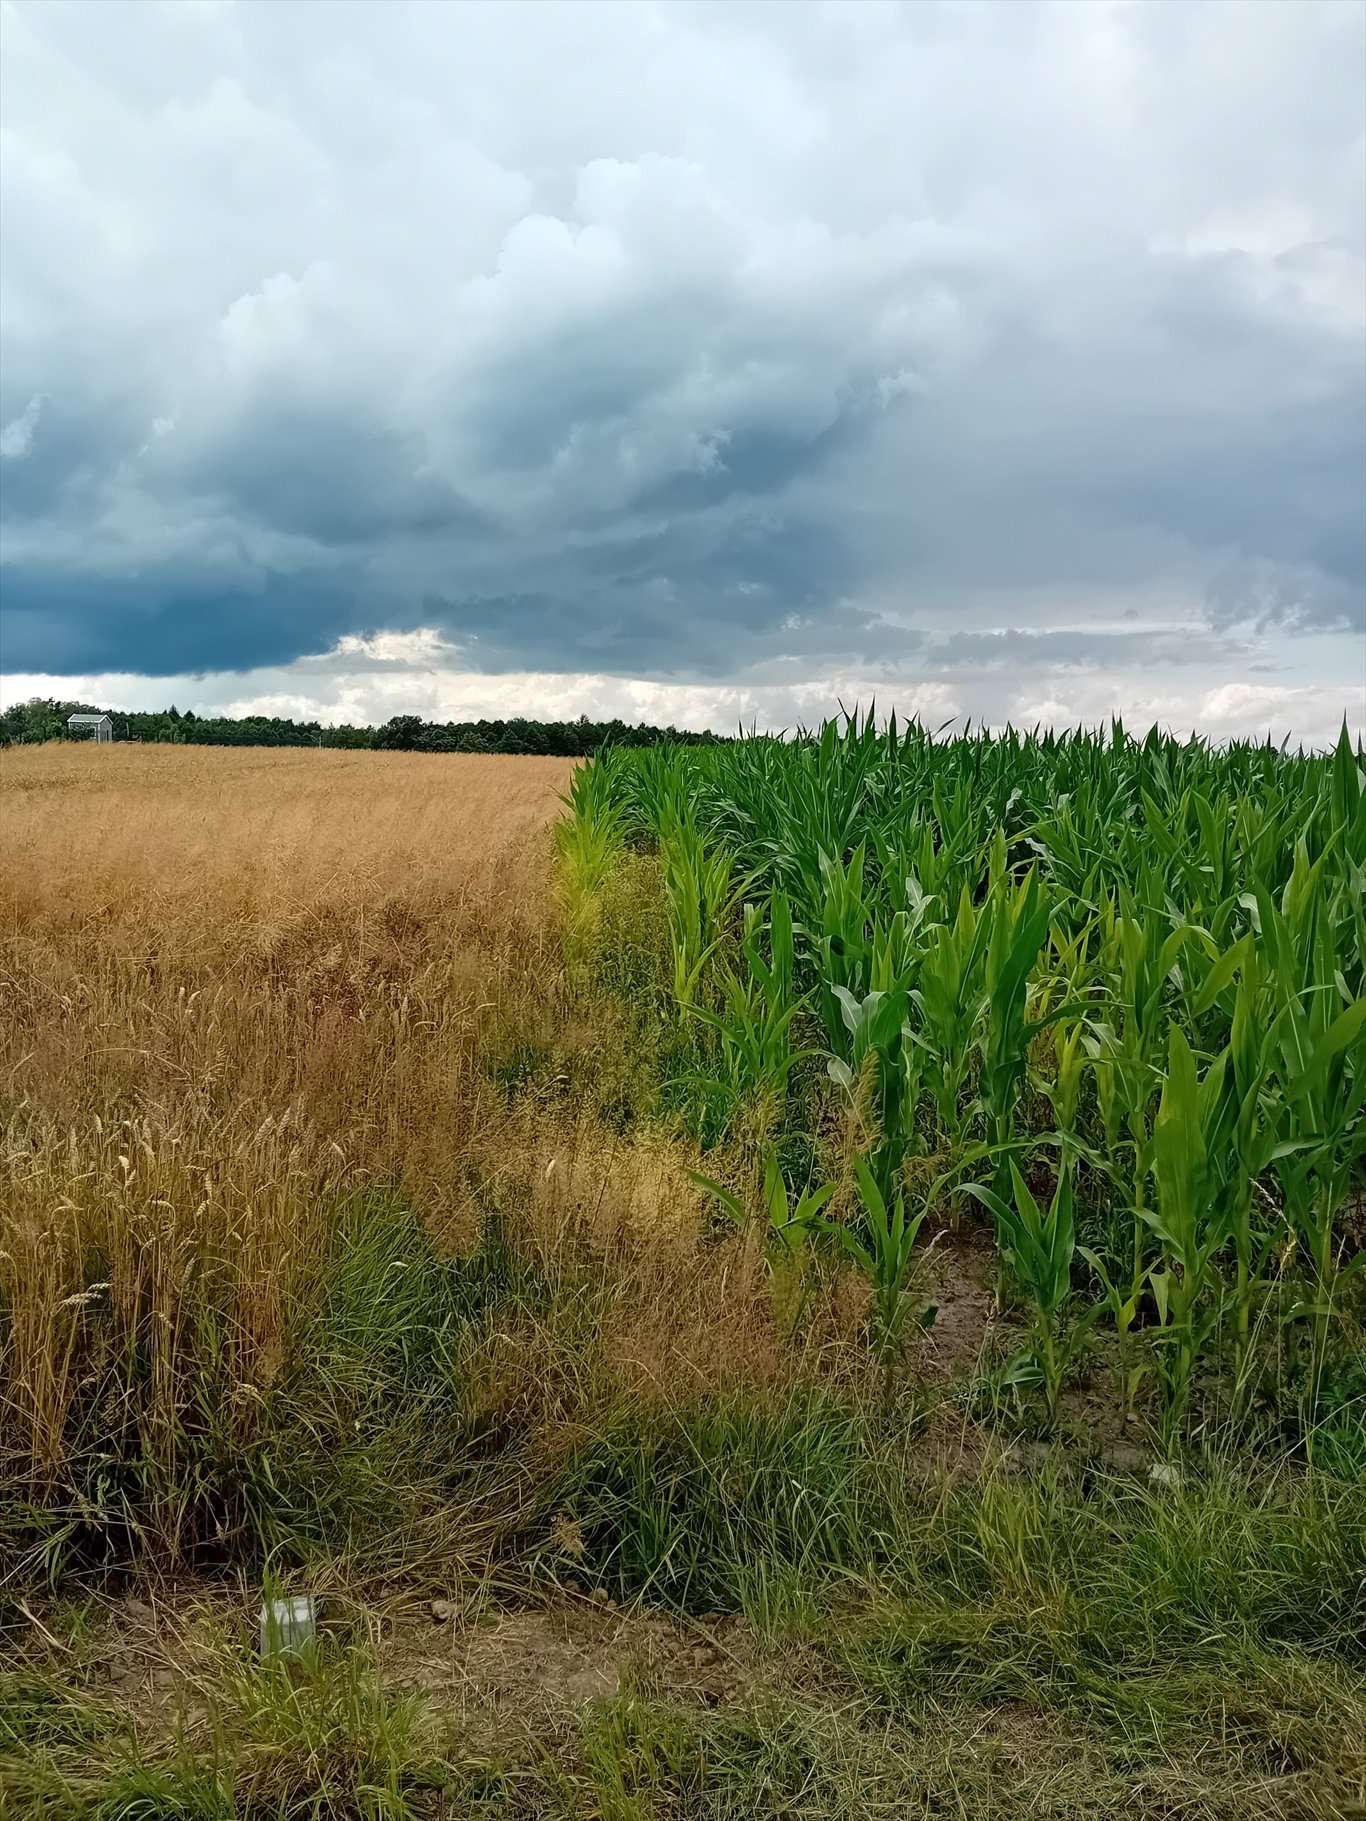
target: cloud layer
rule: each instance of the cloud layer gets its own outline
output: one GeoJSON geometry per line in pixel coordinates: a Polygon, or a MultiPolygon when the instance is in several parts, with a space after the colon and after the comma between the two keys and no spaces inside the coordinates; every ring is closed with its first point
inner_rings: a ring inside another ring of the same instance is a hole
{"type": "MultiPolygon", "coordinates": [[[[1175,715],[1366,716],[1366,132],[1361,85],[1366,19],[1360,6],[565,6],[4,3],[0,415],[2,668],[27,675],[282,675],[318,706],[356,640],[384,632],[437,639],[443,676],[518,679],[644,678],[723,707],[736,691],[927,690],[962,713],[1073,718],[1139,699],[1175,715]]],[[[420,693],[432,664],[386,670],[420,693]]]]}

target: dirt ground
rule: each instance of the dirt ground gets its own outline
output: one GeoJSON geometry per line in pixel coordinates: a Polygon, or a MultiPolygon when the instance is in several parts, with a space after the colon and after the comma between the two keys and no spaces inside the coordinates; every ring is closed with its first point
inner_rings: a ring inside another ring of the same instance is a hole
{"type": "MultiPolygon", "coordinates": [[[[750,1692],[759,1671],[755,1641],[743,1618],[726,1614],[692,1622],[622,1610],[604,1594],[582,1600],[556,1596],[538,1604],[509,1608],[487,1604],[478,1593],[431,1596],[400,1592],[386,1601],[360,1606],[343,1594],[319,1600],[319,1634],[367,1647],[385,1687],[395,1693],[419,1692],[490,1749],[531,1722],[546,1722],[559,1709],[617,1693],[628,1686],[716,1707],[750,1692]]],[[[111,1700],[150,1738],[168,1736],[197,1713],[195,1690],[201,1675],[210,1672],[227,1641],[253,1637],[257,1618],[255,1593],[186,1584],[156,1593],[88,1601],[74,1635],[59,1615],[23,1600],[10,1639],[18,1655],[83,1661],[90,1695],[111,1700]]]]}

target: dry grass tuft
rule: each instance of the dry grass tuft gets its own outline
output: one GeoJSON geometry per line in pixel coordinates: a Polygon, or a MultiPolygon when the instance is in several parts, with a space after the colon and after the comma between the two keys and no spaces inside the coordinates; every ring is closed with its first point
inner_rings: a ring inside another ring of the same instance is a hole
{"type": "Polygon", "coordinates": [[[259,1402],[282,1366],[292,1307],[315,1270],[330,1215],[348,1191],[348,1174],[342,1155],[296,1120],[267,1117],[233,1150],[225,1145],[234,1135],[192,1106],[179,1110],[173,1129],[152,1115],[106,1123],[98,1115],[65,1130],[29,1106],[7,1119],[0,1151],[0,1220],[6,1240],[0,1263],[12,1320],[4,1366],[9,1409],[37,1485],[52,1485],[64,1466],[63,1436],[79,1384],[93,1374],[93,1354],[120,1351],[140,1361],[137,1407],[102,1413],[105,1431],[136,1423],[146,1449],[172,1464],[181,1420],[202,1395],[207,1312],[221,1325],[211,1339],[215,1377],[227,1397],[232,1438],[244,1447],[252,1438],[259,1402]]]}

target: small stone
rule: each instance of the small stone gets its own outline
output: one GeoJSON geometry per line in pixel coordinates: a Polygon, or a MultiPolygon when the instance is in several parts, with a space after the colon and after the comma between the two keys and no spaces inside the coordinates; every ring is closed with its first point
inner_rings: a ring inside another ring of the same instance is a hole
{"type": "Polygon", "coordinates": [[[431,1601],[429,1607],[430,1614],[434,1623],[444,1624],[450,1621],[454,1613],[454,1607],[450,1601],[442,1598],[436,1598],[431,1601]]]}
{"type": "Polygon", "coordinates": [[[1179,1468],[1170,1462],[1155,1462],[1150,1468],[1148,1477],[1151,1483],[1171,1489],[1178,1489],[1182,1484],[1182,1476],[1179,1468]]]}
{"type": "Polygon", "coordinates": [[[1136,1444],[1120,1442],[1111,1445],[1104,1453],[1105,1462],[1118,1473],[1135,1473],[1141,1471],[1145,1464],[1147,1458],[1143,1449],[1136,1444]]]}

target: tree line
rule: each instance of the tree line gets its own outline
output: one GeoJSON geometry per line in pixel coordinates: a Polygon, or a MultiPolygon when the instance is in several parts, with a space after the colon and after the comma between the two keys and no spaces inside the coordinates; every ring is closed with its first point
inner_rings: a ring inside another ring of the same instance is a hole
{"type": "Polygon", "coordinates": [[[86,703],[37,698],[0,712],[0,745],[89,737],[68,732],[67,718],[74,713],[110,714],[117,741],[244,746],[300,746],[407,751],[517,754],[588,757],[604,746],[637,747],[660,743],[711,744],[724,737],[709,732],[697,733],[620,720],[592,721],[585,714],[572,721],[544,721],[523,717],[457,722],[432,722],[415,715],[400,715],[377,727],[345,724],[336,726],[272,716],[200,717],[191,710],[117,711],[86,703]]]}

